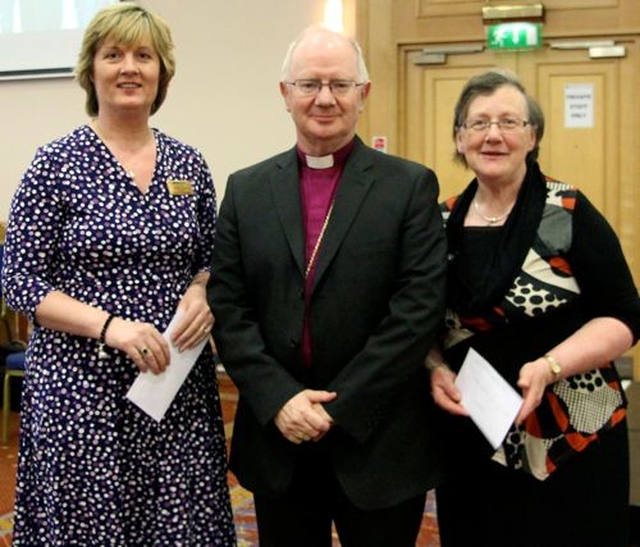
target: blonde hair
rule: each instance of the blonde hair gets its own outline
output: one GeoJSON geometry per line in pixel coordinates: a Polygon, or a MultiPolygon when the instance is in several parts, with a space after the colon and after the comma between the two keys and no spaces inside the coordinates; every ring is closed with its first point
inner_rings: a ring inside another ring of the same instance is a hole
{"type": "Polygon", "coordinates": [[[95,15],[85,31],[75,71],[75,78],[86,93],[85,109],[89,116],[97,116],[99,109],[98,99],[92,78],[93,72],[93,60],[96,52],[105,40],[112,39],[119,43],[127,45],[138,44],[147,40],[151,42],[160,59],[160,76],[157,95],[151,109],[151,114],[155,113],[165,100],[169,84],[175,73],[174,46],[168,24],[158,15],[146,8],[131,2],[120,2],[104,8],[95,15]]]}

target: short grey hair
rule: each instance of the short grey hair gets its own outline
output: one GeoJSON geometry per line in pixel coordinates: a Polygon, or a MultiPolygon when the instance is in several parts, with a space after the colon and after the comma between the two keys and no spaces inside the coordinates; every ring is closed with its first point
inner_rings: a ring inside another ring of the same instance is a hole
{"type": "Polygon", "coordinates": [[[310,34],[323,32],[328,34],[332,34],[347,39],[356,53],[357,59],[358,77],[359,83],[369,83],[369,75],[362,50],[358,42],[353,38],[321,26],[312,26],[303,31],[295,40],[291,42],[286,53],[281,69],[281,81],[285,82],[288,80],[294,52],[300,43],[310,34]]]}
{"type": "MultiPolygon", "coordinates": [[[[537,160],[539,152],[539,144],[544,134],[545,121],[542,109],[534,98],[530,96],[516,75],[510,71],[499,69],[494,69],[471,77],[463,89],[454,109],[453,134],[454,142],[458,132],[465,122],[470,104],[478,97],[490,95],[499,88],[505,86],[510,86],[521,92],[525,99],[528,113],[527,119],[535,131],[536,143],[533,149],[528,153],[526,158],[527,162],[537,160]]],[[[453,157],[456,162],[467,165],[465,156],[456,150],[453,157]]]]}

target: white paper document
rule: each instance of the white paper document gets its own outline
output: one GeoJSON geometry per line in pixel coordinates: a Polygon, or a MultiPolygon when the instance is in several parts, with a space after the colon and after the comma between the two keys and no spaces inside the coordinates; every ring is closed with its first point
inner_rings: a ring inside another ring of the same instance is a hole
{"type": "Polygon", "coordinates": [[[521,396],[510,386],[488,361],[472,348],[470,348],[456,379],[455,383],[462,395],[461,403],[469,413],[471,418],[490,443],[494,449],[498,449],[502,443],[510,427],[514,421],[521,407],[523,401],[521,396]]]}
{"type": "Polygon", "coordinates": [[[163,334],[169,345],[170,351],[170,363],[163,373],[156,375],[150,372],[140,373],[128,391],[126,397],[157,421],[161,421],[170,405],[195,363],[208,339],[204,340],[194,348],[180,352],[170,341],[170,336],[181,318],[182,313],[179,309],[163,334]]]}

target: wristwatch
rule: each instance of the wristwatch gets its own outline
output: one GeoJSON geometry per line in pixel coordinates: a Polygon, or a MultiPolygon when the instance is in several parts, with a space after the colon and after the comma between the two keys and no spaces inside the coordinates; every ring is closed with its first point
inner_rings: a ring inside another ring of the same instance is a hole
{"type": "Polygon", "coordinates": [[[559,362],[555,358],[548,354],[545,354],[543,357],[547,362],[554,376],[554,380],[556,381],[561,378],[562,368],[559,362]]]}

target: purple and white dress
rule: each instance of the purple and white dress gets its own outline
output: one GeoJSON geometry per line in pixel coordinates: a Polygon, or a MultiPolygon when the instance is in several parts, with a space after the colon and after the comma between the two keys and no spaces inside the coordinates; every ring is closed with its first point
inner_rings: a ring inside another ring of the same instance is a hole
{"type": "MultiPolygon", "coordinates": [[[[162,421],[158,424],[124,397],[137,374],[136,365],[123,353],[109,347],[109,358],[98,357],[98,341],[44,328],[35,324],[28,348],[22,407],[14,541],[13,546],[230,546],[236,543],[227,482],[226,447],[212,352],[207,346],[162,421]]],[[[35,308],[50,291],[58,291],[123,318],[151,323],[164,332],[194,274],[209,269],[216,218],[215,191],[208,165],[198,151],[154,129],[157,153],[154,175],[147,193],[142,193],[91,128],[83,126],[38,150],[12,201],[4,255],[3,286],[6,302],[35,322],[35,308]],[[185,191],[177,193],[170,181],[186,181],[193,189],[185,191]]]]}

